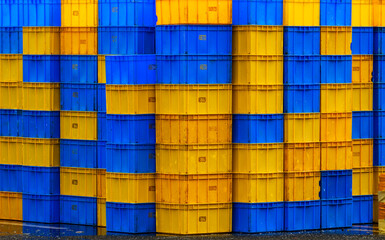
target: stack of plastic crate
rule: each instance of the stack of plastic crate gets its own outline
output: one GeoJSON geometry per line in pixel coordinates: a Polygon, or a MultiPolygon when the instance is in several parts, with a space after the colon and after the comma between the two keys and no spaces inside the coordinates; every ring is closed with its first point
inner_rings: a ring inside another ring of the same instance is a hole
{"type": "Polygon", "coordinates": [[[283,200],[284,192],[283,164],[284,162],[283,125],[283,28],[282,24],[283,8],[283,1],[239,0],[233,2],[233,203],[233,232],[249,233],[283,231],[284,227],[284,204],[283,200]]]}
{"type": "Polygon", "coordinates": [[[231,58],[231,11],[232,1],[226,0],[213,1],[205,0],[199,1],[179,0],[156,0],[156,8],[158,20],[156,28],[157,74],[156,99],[156,138],[157,142],[156,153],[157,157],[156,203],[157,232],[171,234],[201,234],[231,232],[232,198],[232,177],[231,173],[232,165],[231,129],[232,117],[231,58]]]}
{"type": "Polygon", "coordinates": [[[106,202],[107,231],[125,233],[155,233],[156,229],[155,218],[155,82],[156,78],[155,45],[155,0],[104,0],[99,2],[99,54],[105,55],[106,90],[107,110],[107,174],[106,178],[107,196],[106,202]]]}
{"type": "Polygon", "coordinates": [[[284,130],[284,153],[285,191],[284,195],[285,205],[285,230],[290,231],[314,229],[320,229],[320,199],[319,195],[320,189],[319,183],[320,179],[320,157],[321,153],[320,146],[320,66],[320,0],[284,0],[284,12],[283,16],[284,32],[284,130]]]}

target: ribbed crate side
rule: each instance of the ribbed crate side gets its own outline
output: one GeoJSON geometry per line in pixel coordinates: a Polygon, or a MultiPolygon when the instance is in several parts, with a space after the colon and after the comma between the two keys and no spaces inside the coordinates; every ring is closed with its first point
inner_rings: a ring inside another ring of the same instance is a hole
{"type": "Polygon", "coordinates": [[[23,31],[22,27],[0,27],[0,53],[3,54],[22,54],[23,52],[23,31]]]}
{"type": "Polygon", "coordinates": [[[71,224],[86,225],[97,226],[97,198],[92,197],[88,197],[72,196],[60,195],[60,222],[62,223],[71,224]]]}
{"type": "Polygon", "coordinates": [[[364,111],[360,112],[353,112],[352,127],[352,139],[368,139],[373,138],[373,112],[371,111],[364,111]]]}
{"type": "Polygon", "coordinates": [[[283,25],[283,0],[263,1],[265,0],[245,0],[247,1],[239,0],[233,0],[232,5],[233,12],[232,17],[232,24],[235,25],[283,25]]]}
{"type": "Polygon", "coordinates": [[[283,101],[284,109],[284,113],[301,113],[320,112],[320,94],[321,90],[320,88],[320,84],[304,85],[294,85],[285,84],[284,87],[284,103],[283,101]]]}
{"type": "Polygon", "coordinates": [[[320,184],[321,190],[320,194],[321,200],[335,199],[340,198],[352,198],[352,170],[336,170],[334,171],[321,171],[321,179],[320,184]]]}
{"type": "Polygon", "coordinates": [[[351,0],[333,1],[325,0],[321,0],[320,3],[320,25],[323,26],[351,26],[351,0]]]}
{"type": "Polygon", "coordinates": [[[59,55],[23,55],[23,82],[40,82],[42,83],[53,82],[57,83],[60,82],[60,65],[61,63],[59,55]]]}
{"type": "MultiPolygon", "coordinates": [[[[27,222],[50,223],[48,224],[56,223],[60,223],[60,195],[45,195],[27,194],[23,193],[23,221],[27,222]]],[[[44,235],[43,233],[39,236],[44,235]]],[[[23,231],[25,233],[24,228],[23,231]]],[[[36,232],[36,227],[35,230],[36,232]]]]}

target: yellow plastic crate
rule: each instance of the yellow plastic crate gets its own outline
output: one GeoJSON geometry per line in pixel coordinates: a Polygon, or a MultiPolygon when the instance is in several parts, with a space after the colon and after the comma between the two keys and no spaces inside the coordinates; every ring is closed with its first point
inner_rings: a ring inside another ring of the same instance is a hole
{"type": "Polygon", "coordinates": [[[8,192],[0,192],[0,219],[7,220],[13,220],[22,221],[23,219],[23,202],[22,193],[8,192]]]}
{"type": "Polygon", "coordinates": [[[60,34],[60,53],[63,55],[98,55],[98,36],[97,27],[61,27],[60,34]]]}
{"type": "Polygon", "coordinates": [[[88,140],[97,140],[97,112],[67,111],[60,111],[60,128],[61,132],[60,134],[61,138],[65,139],[88,140]]]}
{"type": "Polygon", "coordinates": [[[100,227],[106,227],[106,198],[97,198],[97,226],[100,227]]]}
{"type": "Polygon", "coordinates": [[[232,203],[212,204],[166,204],[156,203],[156,225],[157,233],[172,234],[200,234],[223,233],[227,233],[232,232],[232,203]]]}
{"type": "Polygon", "coordinates": [[[270,144],[233,144],[233,173],[254,173],[252,174],[261,173],[278,173],[283,172],[284,162],[284,143],[272,143],[270,144]]]}
{"type": "Polygon", "coordinates": [[[352,86],[353,91],[352,94],[352,111],[372,111],[373,109],[373,83],[353,83],[352,86]]]}
{"type": "Polygon", "coordinates": [[[28,166],[51,167],[60,167],[60,139],[30,138],[22,138],[23,150],[23,165],[28,166]]]}
{"type": "Polygon", "coordinates": [[[106,198],[106,169],[97,169],[96,178],[97,176],[97,197],[100,198],[106,198]]]}
{"type": "Polygon", "coordinates": [[[56,55],[60,54],[60,27],[23,27],[23,54],[51,55],[56,55]]]}
{"type": "Polygon", "coordinates": [[[284,172],[315,171],[320,171],[321,167],[321,163],[320,159],[321,155],[321,146],[319,142],[309,142],[305,143],[286,143],[284,146],[284,172]]]}
{"type": "Polygon", "coordinates": [[[352,84],[321,84],[321,113],[329,113],[348,112],[352,112],[352,84]]]}
{"type": "Polygon", "coordinates": [[[221,85],[213,84],[207,85],[203,84],[195,85],[156,85],[156,113],[159,114],[232,114],[232,88],[231,84],[225,84],[221,85]]]}
{"type": "Polygon", "coordinates": [[[352,141],[352,112],[348,113],[321,113],[321,121],[320,128],[321,136],[320,138],[321,142],[347,141],[352,141]]]}
{"type": "Polygon", "coordinates": [[[23,165],[23,149],[22,138],[12,137],[0,137],[0,164],[21,165],[23,165]]]}
{"type": "Polygon", "coordinates": [[[373,166],[373,139],[353,139],[352,142],[352,167],[355,168],[369,167],[373,166]]]}
{"type": "Polygon", "coordinates": [[[0,109],[22,109],[23,100],[22,97],[23,96],[22,91],[22,82],[0,82],[0,109]]]}
{"type": "Polygon", "coordinates": [[[157,144],[156,149],[156,165],[157,173],[166,174],[207,174],[230,173],[232,172],[232,144],[195,144],[185,145],[163,144],[157,144]]]}
{"type": "Polygon", "coordinates": [[[352,37],[352,27],[332,26],[322,26],[321,29],[321,55],[351,55],[352,53],[351,49],[352,37]]]}
{"type": "Polygon", "coordinates": [[[23,110],[47,111],[60,111],[60,83],[29,83],[23,82],[23,110]]]}
{"type": "Polygon", "coordinates": [[[105,55],[98,55],[98,83],[106,83],[106,72],[105,59],[105,55]]]}
{"type": "Polygon", "coordinates": [[[352,0],[352,14],[351,18],[353,27],[369,27],[373,26],[373,6],[372,1],[374,0],[352,0]]]}
{"type": "Polygon", "coordinates": [[[233,85],[233,114],[278,114],[283,113],[283,85],[233,85]]]}
{"type": "Polygon", "coordinates": [[[383,0],[372,0],[373,8],[373,26],[376,27],[381,27],[385,26],[385,1],[383,0]]]}
{"type": "Polygon", "coordinates": [[[159,203],[182,204],[199,204],[222,203],[228,203],[232,202],[232,174],[216,174],[184,175],[157,174],[156,181],[156,202],[159,203]]]}
{"type": "Polygon", "coordinates": [[[246,25],[241,26],[233,26],[233,55],[283,55],[283,26],[268,26],[246,25]]]}
{"type": "Polygon", "coordinates": [[[206,25],[220,25],[224,24],[228,25],[232,24],[232,0],[156,0],[156,5],[157,25],[203,24],[206,25]]]}
{"type": "Polygon", "coordinates": [[[97,197],[97,169],[86,168],[82,168],[60,167],[60,193],[63,195],[81,196],[88,197],[97,197]]]}
{"type": "Polygon", "coordinates": [[[373,55],[353,55],[352,58],[352,83],[372,83],[373,65],[373,55]]]}
{"type": "Polygon", "coordinates": [[[133,203],[155,203],[155,174],[139,174],[117,173],[112,173],[108,172],[106,176],[107,202],[133,203]]]}
{"type": "Polygon", "coordinates": [[[352,141],[343,141],[339,142],[321,142],[321,170],[339,170],[352,169],[352,141]]]}
{"type": "Polygon", "coordinates": [[[155,114],[155,104],[156,106],[155,97],[155,85],[106,85],[107,114],[155,114]]]}
{"type": "Polygon", "coordinates": [[[61,26],[66,27],[98,27],[98,0],[61,0],[61,26]]]}
{"type": "Polygon", "coordinates": [[[268,173],[246,174],[233,174],[233,202],[251,203],[272,202],[282,202],[284,193],[284,176],[283,172],[279,173],[268,173]]]}
{"type": "Polygon", "coordinates": [[[236,56],[233,56],[232,80],[234,85],[283,85],[283,56],[267,56],[269,55],[261,56],[240,55],[236,56]]]}
{"type": "Polygon", "coordinates": [[[20,54],[0,54],[0,82],[22,82],[23,80],[23,56],[20,54]]]}
{"type": "Polygon", "coordinates": [[[318,200],[320,199],[319,195],[320,191],[320,171],[315,171],[313,172],[297,172],[285,173],[285,194],[284,201],[299,201],[318,200]]]}
{"type": "Polygon", "coordinates": [[[381,166],[374,166],[373,169],[373,194],[376,195],[378,194],[378,188],[379,176],[380,174],[384,174],[385,172],[385,167],[381,166]]]}
{"type": "Polygon", "coordinates": [[[283,26],[320,26],[320,0],[283,0],[283,26]]]}
{"type": "Polygon", "coordinates": [[[223,144],[232,143],[232,115],[156,115],[156,142],[159,144],[223,144]]]}
{"type": "Polygon", "coordinates": [[[367,167],[365,168],[354,168],[353,171],[352,188],[352,192],[353,196],[364,195],[372,195],[373,193],[373,168],[371,167],[367,167]]]}
{"type": "Polygon", "coordinates": [[[284,143],[299,143],[312,142],[316,142],[320,141],[320,113],[302,113],[298,114],[284,114],[284,143]]]}

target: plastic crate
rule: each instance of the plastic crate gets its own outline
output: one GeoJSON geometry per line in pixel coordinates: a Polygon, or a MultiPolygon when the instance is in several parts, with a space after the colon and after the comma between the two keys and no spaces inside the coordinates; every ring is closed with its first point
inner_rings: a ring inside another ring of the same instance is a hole
{"type": "Polygon", "coordinates": [[[128,203],[122,203],[106,202],[107,231],[123,233],[156,233],[155,208],[155,204],[153,203],[132,204],[128,203]]]}
{"type": "Polygon", "coordinates": [[[0,109],[0,136],[4,136],[21,137],[22,135],[23,120],[22,115],[22,111],[20,110],[12,110],[0,109]]]}
{"type": "Polygon", "coordinates": [[[321,31],[320,27],[284,27],[284,38],[283,43],[284,41],[283,49],[285,55],[297,55],[301,56],[306,55],[320,55],[320,45],[321,31]]]}
{"type": "Polygon", "coordinates": [[[98,110],[98,84],[88,84],[66,83],[60,83],[60,94],[61,102],[60,100],[61,110],[66,111],[88,111],[90,112],[98,110]]]}
{"type": "Polygon", "coordinates": [[[355,83],[372,83],[373,81],[373,56],[371,55],[355,55],[353,56],[352,57],[352,68],[353,66],[352,73],[352,82],[355,83]]]}
{"type": "Polygon", "coordinates": [[[60,27],[23,27],[23,54],[51,55],[56,55],[60,54],[60,27]]]}
{"type": "Polygon", "coordinates": [[[97,183],[97,198],[99,199],[103,198],[105,202],[106,200],[106,186],[107,180],[106,182],[107,176],[106,169],[97,169],[96,173],[97,183]]]}
{"type": "Polygon", "coordinates": [[[0,82],[3,83],[15,83],[22,82],[23,80],[23,56],[19,54],[1,54],[0,57],[0,82]]]}
{"type": "Polygon", "coordinates": [[[351,0],[334,1],[326,0],[321,0],[320,3],[320,25],[323,26],[351,26],[351,0]]]}
{"type": "MultiPolygon", "coordinates": [[[[106,198],[98,198],[97,201],[97,226],[100,227],[106,227],[106,210],[107,212],[106,205],[106,198]]],[[[103,235],[105,235],[104,233],[103,235]]]]}
{"type": "Polygon", "coordinates": [[[359,112],[353,112],[352,129],[352,139],[368,139],[373,138],[373,112],[371,111],[363,111],[359,112]]]}
{"type": "Polygon", "coordinates": [[[22,137],[31,138],[60,138],[60,111],[25,111],[25,109],[22,113],[22,137]]]}
{"type": "Polygon", "coordinates": [[[232,79],[232,58],[229,54],[225,56],[221,55],[179,55],[156,55],[157,65],[157,84],[188,84],[190,85],[195,84],[230,84],[232,79]]]}
{"type": "Polygon", "coordinates": [[[288,1],[284,1],[283,8],[284,9],[283,14],[283,26],[320,26],[320,0],[290,0],[288,1]]]}
{"type": "Polygon", "coordinates": [[[60,27],[60,55],[98,55],[98,31],[97,27],[60,27]]]}
{"type": "Polygon", "coordinates": [[[98,84],[97,87],[97,111],[99,112],[106,113],[107,108],[106,105],[106,84],[98,84]]]}
{"type": "Polygon", "coordinates": [[[102,169],[106,169],[107,165],[107,141],[97,141],[97,168],[102,169]]]}
{"type": "Polygon", "coordinates": [[[288,84],[284,86],[284,113],[301,113],[320,112],[320,96],[321,88],[320,84],[308,84],[304,85],[304,84],[299,85],[295,84],[288,84]]]}
{"type": "Polygon", "coordinates": [[[373,26],[385,26],[385,10],[384,5],[385,5],[383,1],[381,0],[376,0],[372,2],[373,10],[373,26]]]}
{"type": "Polygon", "coordinates": [[[352,160],[353,164],[352,166],[354,170],[354,168],[368,167],[372,167],[373,165],[373,139],[356,139],[352,141],[352,152],[353,156],[352,160]]]}
{"type": "Polygon", "coordinates": [[[98,24],[98,0],[88,0],[84,1],[78,0],[61,0],[61,17],[63,27],[96,27],[98,24]]]}
{"type": "Polygon", "coordinates": [[[157,21],[155,9],[155,0],[134,1],[124,0],[98,0],[99,20],[99,26],[145,26],[150,27],[155,26],[157,21]]]}
{"type": "Polygon", "coordinates": [[[385,109],[385,102],[384,104],[385,98],[385,82],[377,83],[377,82],[373,84],[373,110],[376,111],[384,111],[385,109]]]}
{"type": "Polygon", "coordinates": [[[320,198],[319,193],[320,195],[320,175],[321,175],[319,171],[315,171],[309,172],[285,172],[284,178],[284,201],[300,201],[319,200],[320,198]]]}
{"type": "Polygon", "coordinates": [[[60,137],[63,139],[86,140],[97,140],[98,135],[97,130],[97,112],[68,111],[60,111],[60,137]]]}
{"type": "Polygon", "coordinates": [[[320,139],[322,142],[345,141],[352,141],[352,113],[346,112],[348,113],[321,113],[321,120],[320,129],[321,135],[320,139]]]}
{"type": "Polygon", "coordinates": [[[105,56],[106,82],[108,84],[123,84],[128,85],[135,84],[156,84],[156,70],[157,68],[155,55],[149,54],[144,55],[120,56],[105,56]]]}
{"type": "Polygon", "coordinates": [[[320,171],[321,167],[321,160],[320,162],[321,154],[321,143],[317,142],[310,142],[308,143],[286,143],[284,146],[284,162],[283,164],[285,172],[301,172],[316,171],[320,171]]]}
{"type": "Polygon", "coordinates": [[[277,202],[275,203],[233,203],[233,232],[240,233],[255,233],[272,232],[276,232],[283,231],[284,227],[284,202],[277,202]]]}
{"type": "Polygon", "coordinates": [[[98,112],[97,114],[98,136],[98,141],[107,141],[107,116],[105,112],[98,112]]]}
{"type": "MultiPolygon", "coordinates": [[[[373,49],[374,47],[373,54],[379,55],[385,53],[385,27],[377,27],[373,27],[373,45],[374,43],[373,49]]],[[[385,26],[385,24],[383,25],[385,26]]]]}
{"type": "Polygon", "coordinates": [[[24,6],[24,0],[18,0],[12,1],[2,0],[0,3],[0,26],[13,26],[11,27],[18,26],[23,26],[24,22],[24,12],[23,14],[24,6]]]}
{"type": "Polygon", "coordinates": [[[376,166],[385,166],[385,139],[374,139],[373,152],[373,165],[376,166]]]}
{"type": "Polygon", "coordinates": [[[364,195],[373,195],[373,167],[365,167],[361,168],[355,168],[353,169],[352,194],[353,196],[364,195]]]}
{"type": "Polygon", "coordinates": [[[233,0],[232,5],[232,24],[235,25],[283,25],[283,0],[266,1],[262,0],[233,0]]]}
{"type": "Polygon", "coordinates": [[[352,30],[352,44],[351,46],[352,54],[363,55],[369,55],[373,54],[373,27],[353,27],[352,30]]]}
{"type": "Polygon", "coordinates": [[[233,143],[278,143],[283,142],[283,138],[284,114],[260,114],[256,115],[246,114],[241,115],[239,114],[233,114],[233,143]]]}
{"type": "Polygon", "coordinates": [[[347,199],[339,199],[321,200],[321,229],[340,228],[351,227],[353,218],[353,201],[352,197],[347,199]]]}
{"type": "Polygon", "coordinates": [[[373,223],[373,195],[365,195],[361,196],[353,196],[353,216],[352,223],[355,224],[369,224],[373,223]]]}
{"type": "MultiPolygon", "coordinates": [[[[241,174],[233,173],[232,194],[232,201],[238,203],[238,202],[245,203],[255,203],[278,202],[282,202],[284,199],[284,172],[278,173],[271,173],[241,174]]],[[[226,190],[224,184],[218,181],[218,186],[220,193],[226,195],[226,190]]],[[[226,202],[226,198],[221,198],[222,202],[226,202]]],[[[211,182],[210,190],[214,185],[211,182]]],[[[210,195],[214,193],[208,192],[210,195]]]]}
{"type": "Polygon", "coordinates": [[[362,0],[352,0],[352,26],[355,27],[369,27],[373,26],[373,8],[372,1],[362,0]]]}
{"type": "Polygon", "coordinates": [[[320,229],[321,225],[320,219],[321,213],[321,204],[319,200],[317,201],[304,201],[286,202],[284,203],[285,207],[285,221],[285,225],[284,231],[298,231],[307,230],[320,229]]]}
{"type": "Polygon", "coordinates": [[[352,198],[352,170],[335,170],[333,171],[321,171],[321,175],[320,188],[321,186],[320,196],[321,200],[339,199],[348,198],[352,198]]]}
{"type": "Polygon", "coordinates": [[[374,84],[372,83],[353,83],[352,88],[353,88],[352,99],[352,108],[353,112],[356,111],[372,111],[373,109],[373,88],[374,84]]]}
{"type": "Polygon", "coordinates": [[[23,31],[22,27],[0,27],[0,53],[3,54],[22,54],[23,52],[23,31]]]}
{"type": "Polygon", "coordinates": [[[352,111],[352,84],[321,84],[321,113],[343,113],[352,111]]]}
{"type": "Polygon", "coordinates": [[[23,192],[23,183],[22,179],[23,175],[22,166],[20,165],[10,165],[0,164],[0,191],[13,192],[23,192]],[[15,181],[17,179],[20,181],[15,181]]]}
{"type": "Polygon", "coordinates": [[[79,83],[86,84],[93,84],[98,83],[98,63],[97,56],[73,55],[60,55],[60,79],[62,83],[66,83],[79,84],[79,83]]]}
{"type": "Polygon", "coordinates": [[[232,55],[232,26],[230,25],[177,25],[172,25],[170,26],[156,26],[156,45],[155,47],[157,55],[232,55]]]}
{"type": "Polygon", "coordinates": [[[373,58],[373,82],[376,83],[385,83],[385,71],[383,70],[385,67],[385,55],[374,55],[373,58]]]}
{"type": "Polygon", "coordinates": [[[61,0],[44,0],[40,1],[32,0],[25,0],[23,5],[24,9],[24,24],[21,26],[61,26],[61,0]]]}
{"type": "Polygon", "coordinates": [[[60,195],[41,195],[29,194],[23,193],[23,221],[27,222],[50,223],[48,224],[56,223],[60,223],[60,195]]]}
{"type": "Polygon", "coordinates": [[[381,139],[385,138],[385,111],[373,111],[374,115],[373,117],[374,119],[373,123],[374,135],[373,137],[376,139],[381,139]]]}
{"type": "Polygon", "coordinates": [[[111,144],[107,143],[107,171],[110,172],[133,173],[155,173],[155,144],[144,145],[134,144],[111,144]]]}
{"type": "Polygon", "coordinates": [[[42,111],[60,111],[60,83],[26,83],[26,82],[22,84],[22,90],[23,110],[42,111]]]}
{"type": "Polygon", "coordinates": [[[337,84],[352,83],[352,56],[346,56],[342,55],[340,56],[320,56],[321,62],[321,83],[326,84],[337,84]]]}
{"type": "Polygon", "coordinates": [[[92,197],[72,196],[60,195],[60,223],[70,224],[85,225],[97,226],[97,198],[92,197]]]}
{"type": "Polygon", "coordinates": [[[82,168],[60,167],[60,193],[63,195],[75,196],[92,197],[97,197],[97,169],[86,168],[82,168]]]}
{"type": "Polygon", "coordinates": [[[83,140],[72,140],[60,139],[60,166],[65,167],[88,168],[97,168],[97,157],[98,159],[97,150],[98,146],[97,141],[83,140]]]}
{"type": "Polygon", "coordinates": [[[351,55],[352,53],[351,44],[352,46],[352,27],[330,26],[326,27],[321,27],[321,55],[351,55]]]}
{"type": "Polygon", "coordinates": [[[98,50],[98,54],[120,54],[124,55],[139,54],[155,54],[155,27],[98,27],[98,43],[99,41],[98,50]]]}
{"type": "Polygon", "coordinates": [[[23,143],[22,138],[14,137],[0,137],[0,164],[13,165],[23,165],[23,143]]]}
{"type": "Polygon", "coordinates": [[[339,141],[337,142],[321,142],[321,170],[327,170],[325,171],[334,170],[352,169],[352,141],[339,141]]]}
{"type": "Polygon", "coordinates": [[[21,193],[9,192],[0,192],[0,206],[1,204],[0,213],[0,219],[6,220],[10,220],[23,221],[23,194],[21,193]]]}
{"type": "Polygon", "coordinates": [[[23,62],[22,60],[23,76],[23,82],[31,82],[50,83],[54,82],[56,83],[60,82],[60,57],[57,55],[22,55],[23,62]]]}
{"type": "Polygon", "coordinates": [[[284,63],[283,67],[284,71],[283,78],[284,76],[283,84],[321,84],[321,74],[320,76],[321,67],[320,56],[284,56],[284,63]]]}
{"type": "Polygon", "coordinates": [[[26,166],[22,166],[22,171],[23,193],[31,194],[46,195],[52,194],[56,195],[60,194],[60,172],[59,167],[44,167],[26,166]]]}
{"type": "Polygon", "coordinates": [[[1,96],[0,105],[0,109],[22,109],[23,100],[22,91],[22,83],[20,82],[0,82],[0,98],[1,96]]]}
{"type": "Polygon", "coordinates": [[[31,138],[21,138],[22,142],[23,150],[18,153],[23,155],[23,165],[26,166],[53,167],[60,167],[60,139],[31,138]]]}
{"type": "Polygon", "coordinates": [[[298,114],[284,114],[284,143],[299,143],[312,142],[316,142],[320,141],[320,123],[321,119],[320,117],[320,113],[302,113],[298,114]]]}

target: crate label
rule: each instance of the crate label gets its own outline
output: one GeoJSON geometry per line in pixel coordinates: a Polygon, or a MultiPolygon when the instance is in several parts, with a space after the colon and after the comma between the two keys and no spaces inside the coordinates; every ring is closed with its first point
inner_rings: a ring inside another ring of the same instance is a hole
{"type": "Polygon", "coordinates": [[[206,216],[202,216],[200,217],[199,218],[199,222],[206,222],[206,216]]]}
{"type": "Polygon", "coordinates": [[[73,149],[72,152],[72,154],[78,154],[77,149],[73,149]]]}
{"type": "Polygon", "coordinates": [[[113,43],[117,42],[117,36],[112,36],[112,42],[115,42],[113,43]]]}
{"type": "Polygon", "coordinates": [[[209,7],[209,11],[217,11],[217,7],[209,7]]]}
{"type": "Polygon", "coordinates": [[[72,67],[72,69],[77,70],[78,70],[78,64],[73,64],[72,67]]]}
{"type": "Polygon", "coordinates": [[[149,124],[149,129],[155,129],[155,124],[149,124]]]}
{"type": "Polygon", "coordinates": [[[217,190],[217,186],[209,186],[209,191],[216,191],[217,190]]]}
{"type": "Polygon", "coordinates": [[[82,44],[86,44],[87,42],[87,40],[80,40],[79,43],[82,44]]]}
{"type": "Polygon", "coordinates": [[[77,210],[77,205],[72,205],[71,208],[73,210],[77,210]]]}
{"type": "Polygon", "coordinates": [[[207,36],[205,35],[199,35],[199,40],[206,41],[207,40],[207,36]]]}
{"type": "Polygon", "coordinates": [[[148,101],[151,102],[156,102],[156,98],[154,97],[149,97],[148,101]]]}
{"type": "Polygon", "coordinates": [[[207,70],[207,64],[201,64],[200,66],[200,70],[207,70]]]}
{"type": "Polygon", "coordinates": [[[360,156],[360,152],[353,152],[353,156],[360,156]]]}
{"type": "Polygon", "coordinates": [[[155,212],[149,212],[148,215],[149,218],[154,218],[155,216],[155,212]]]}
{"type": "Polygon", "coordinates": [[[79,16],[79,11],[73,11],[73,16],[79,16]]]}
{"type": "Polygon", "coordinates": [[[206,102],[206,98],[204,97],[199,97],[198,101],[201,103],[205,103],[206,102]]]}
{"type": "Polygon", "coordinates": [[[78,92],[73,92],[73,97],[78,98],[78,92]]]}
{"type": "Polygon", "coordinates": [[[149,186],[149,191],[155,191],[155,186],[149,186]]]}
{"type": "Polygon", "coordinates": [[[155,154],[151,153],[149,155],[149,159],[155,159],[155,154]]]}
{"type": "Polygon", "coordinates": [[[72,184],[74,185],[78,185],[78,180],[72,180],[72,184]]]}
{"type": "Polygon", "coordinates": [[[72,129],[73,128],[77,129],[78,128],[78,124],[77,123],[73,123],[72,125],[72,129]]]}
{"type": "Polygon", "coordinates": [[[353,71],[360,71],[360,67],[353,67],[353,71]]]}
{"type": "Polygon", "coordinates": [[[209,131],[217,131],[217,126],[210,126],[209,129],[209,131]]]}
{"type": "Polygon", "coordinates": [[[156,70],[157,69],[157,65],[155,64],[150,64],[148,67],[149,70],[156,70]]]}
{"type": "Polygon", "coordinates": [[[118,7],[112,7],[112,11],[113,13],[117,13],[118,11],[118,7]]]}
{"type": "Polygon", "coordinates": [[[206,157],[199,157],[199,162],[206,162],[206,157]]]}

